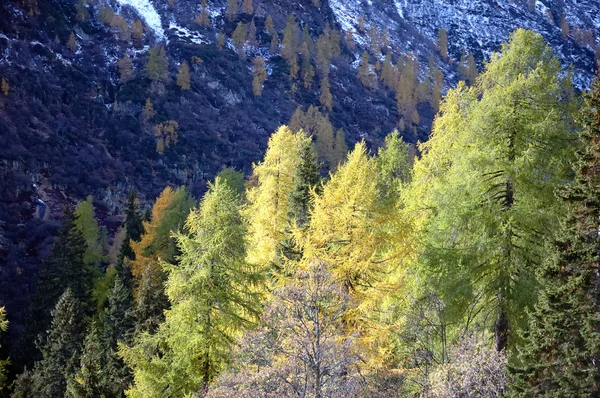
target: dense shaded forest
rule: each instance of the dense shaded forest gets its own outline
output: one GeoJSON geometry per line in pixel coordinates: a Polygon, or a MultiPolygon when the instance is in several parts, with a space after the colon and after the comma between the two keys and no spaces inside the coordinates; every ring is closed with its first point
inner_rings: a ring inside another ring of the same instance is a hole
{"type": "MultiPolygon", "coordinates": [[[[469,85],[462,82],[443,97],[430,139],[415,150],[395,130],[376,152],[362,141],[348,151],[343,134],[328,128],[326,141],[310,131],[327,119],[316,110],[297,111],[288,126],[280,126],[271,136],[263,158],[248,177],[230,166],[221,170],[199,202],[183,187],[166,187],[149,212],[141,212],[135,191],[129,194],[124,222],[114,238],[97,221],[92,197],[66,209],[55,243],[40,269],[18,355],[0,363],[2,392],[11,397],[463,397],[591,397],[600,395],[600,298],[598,269],[600,202],[600,79],[583,95],[573,89],[570,77],[541,36],[526,30],[518,30],[469,85]]],[[[173,127],[165,124],[157,136],[166,146],[173,127]]],[[[7,326],[0,311],[0,331],[7,326]]]]}

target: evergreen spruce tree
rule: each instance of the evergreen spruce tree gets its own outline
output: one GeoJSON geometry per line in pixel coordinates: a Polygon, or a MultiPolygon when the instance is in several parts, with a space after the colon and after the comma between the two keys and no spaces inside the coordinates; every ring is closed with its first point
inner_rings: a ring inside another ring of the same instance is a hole
{"type": "Polygon", "coordinates": [[[73,374],[78,364],[85,333],[84,315],[79,301],[70,289],[68,288],[58,301],[52,315],[54,319],[41,348],[42,359],[36,363],[32,375],[34,396],[41,398],[52,398],[65,396],[67,382],[67,375],[73,374]]]}
{"type": "Polygon", "coordinates": [[[87,248],[85,240],[80,230],[76,225],[76,218],[73,207],[66,206],[62,224],[50,255],[40,266],[38,275],[37,290],[29,310],[28,320],[21,345],[22,349],[20,361],[25,364],[38,357],[34,342],[38,340],[41,334],[49,328],[51,321],[51,310],[62,294],[67,288],[71,288],[71,294],[80,301],[87,304],[92,286],[92,276],[84,262],[84,258],[87,248]]]}
{"type": "MultiPolygon", "coordinates": [[[[137,242],[141,240],[141,237],[144,232],[144,227],[142,222],[142,218],[137,201],[137,196],[136,191],[132,190],[129,192],[127,204],[125,210],[125,220],[123,224],[125,228],[125,235],[123,244],[121,248],[121,256],[122,258],[126,257],[135,261],[135,254],[131,248],[131,241],[137,242]]],[[[151,118],[151,114],[155,112],[149,98],[146,100],[145,115],[151,118]]]]}
{"type": "Polygon", "coordinates": [[[311,209],[312,191],[320,192],[320,171],[321,167],[317,160],[316,154],[311,141],[305,141],[301,149],[300,154],[301,161],[296,170],[294,176],[294,187],[289,197],[289,218],[301,228],[309,221],[309,216],[311,209]]]}
{"type": "Polygon", "coordinates": [[[529,329],[525,334],[525,343],[520,351],[520,358],[523,365],[514,369],[515,379],[512,391],[514,397],[594,397],[600,395],[600,317],[600,294],[598,282],[598,264],[600,248],[598,221],[600,217],[600,80],[597,79],[586,99],[587,105],[584,112],[585,128],[581,136],[583,145],[575,163],[576,177],[573,184],[561,192],[559,196],[567,204],[568,214],[563,223],[560,235],[553,244],[553,251],[543,264],[539,272],[539,277],[542,287],[538,301],[530,315],[529,329]]]}
{"type": "Polygon", "coordinates": [[[223,183],[227,184],[239,197],[242,202],[245,197],[245,177],[243,173],[232,167],[224,167],[217,175],[223,183]]]}
{"type": "Polygon", "coordinates": [[[104,366],[107,347],[105,342],[102,337],[100,328],[95,321],[90,331],[86,336],[80,362],[80,367],[78,371],[68,379],[65,397],[72,398],[82,398],[111,397],[110,392],[106,390],[105,384],[108,379],[104,366]]]}
{"type": "Polygon", "coordinates": [[[66,397],[122,397],[125,390],[131,382],[131,373],[117,354],[117,345],[119,341],[126,343],[131,342],[134,325],[131,292],[124,284],[118,275],[115,280],[108,299],[108,305],[102,317],[93,324],[86,338],[78,371],[69,378],[66,397]]]}
{"type": "Polygon", "coordinates": [[[162,280],[157,280],[151,267],[147,266],[140,278],[137,288],[137,293],[134,304],[133,314],[135,325],[135,335],[139,335],[145,332],[152,334],[155,333],[159,326],[164,320],[164,309],[168,308],[169,304],[167,298],[164,293],[162,280]]]}

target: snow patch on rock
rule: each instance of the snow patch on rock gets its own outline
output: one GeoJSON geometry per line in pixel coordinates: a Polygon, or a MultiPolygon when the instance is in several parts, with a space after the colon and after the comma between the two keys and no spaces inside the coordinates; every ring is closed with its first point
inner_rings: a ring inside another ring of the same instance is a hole
{"type": "Polygon", "coordinates": [[[160,16],[149,0],[116,0],[122,5],[128,5],[134,8],[144,19],[147,25],[152,29],[159,40],[165,40],[165,33],[162,27],[162,24],[160,16]]]}

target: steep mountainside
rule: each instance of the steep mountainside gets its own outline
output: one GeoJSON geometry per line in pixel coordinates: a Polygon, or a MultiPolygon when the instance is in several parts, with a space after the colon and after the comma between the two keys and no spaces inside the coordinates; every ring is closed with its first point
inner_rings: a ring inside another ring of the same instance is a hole
{"type": "Polygon", "coordinates": [[[93,195],[100,219],[113,233],[118,224],[125,192],[134,187],[144,200],[152,200],[167,185],[187,185],[197,196],[224,164],[250,172],[252,162],[259,160],[270,133],[280,124],[287,123],[297,107],[321,106],[321,80],[327,74],[319,70],[306,86],[300,77],[290,82],[288,62],[283,58],[288,15],[296,15],[295,39],[310,42],[309,56],[300,55],[300,63],[316,66],[318,37],[335,32],[341,37],[341,54],[332,56],[328,77],[333,98],[329,119],[335,130],[343,128],[349,145],[363,138],[375,148],[386,134],[399,127],[406,141],[426,140],[434,114],[429,77],[436,66],[443,72],[445,89],[459,81],[458,67],[462,52],[474,55],[479,66],[515,28],[524,27],[542,33],[566,64],[574,63],[574,85],[585,90],[594,74],[596,45],[600,38],[600,6],[597,0],[492,1],[414,0],[300,0],[251,1],[252,8],[225,15],[233,0],[209,0],[205,10],[200,0],[3,0],[0,5],[0,77],[6,83],[0,96],[0,305],[6,305],[11,323],[10,338],[18,336],[40,259],[46,256],[60,220],[63,205],[93,195]],[[369,88],[357,77],[361,55],[367,49],[371,69],[389,53],[395,64],[400,56],[414,58],[417,75],[426,93],[421,96],[410,92],[412,115],[398,109],[395,91],[381,83],[369,88]],[[145,72],[151,46],[162,44],[168,61],[168,75],[164,82],[152,82],[145,72]],[[265,59],[267,78],[260,98],[253,93],[252,60],[259,55],[265,59]],[[164,139],[156,128],[171,121],[177,121],[177,140],[160,154],[156,145],[164,139]],[[253,20],[257,38],[239,46],[231,37],[241,22],[250,25],[253,20]],[[190,65],[190,90],[177,86],[178,69],[184,61],[190,65]],[[437,41],[440,28],[447,30],[449,59],[442,57],[437,41]],[[118,64],[126,54],[131,58],[133,75],[125,80],[118,64]],[[273,35],[266,23],[271,15],[279,44],[274,48],[273,35]],[[142,112],[149,99],[156,114],[149,118],[142,112]],[[143,21],[144,35],[136,37],[134,22],[143,21]],[[209,25],[196,22],[203,11],[209,15],[209,25]],[[218,43],[221,37],[226,38],[223,49],[218,43]]]}

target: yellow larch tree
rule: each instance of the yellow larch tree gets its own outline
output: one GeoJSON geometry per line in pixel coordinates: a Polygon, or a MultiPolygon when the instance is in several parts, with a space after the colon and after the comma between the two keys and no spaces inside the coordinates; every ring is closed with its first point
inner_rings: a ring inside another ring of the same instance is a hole
{"type": "Polygon", "coordinates": [[[249,203],[245,211],[250,223],[249,232],[249,248],[248,259],[251,263],[263,266],[267,266],[277,261],[278,244],[286,235],[286,230],[289,226],[288,211],[289,196],[294,187],[294,174],[301,161],[300,153],[303,146],[309,139],[303,132],[294,133],[286,126],[282,126],[271,136],[263,161],[254,165],[253,177],[257,182],[256,186],[248,190],[247,194],[249,203]]]}

